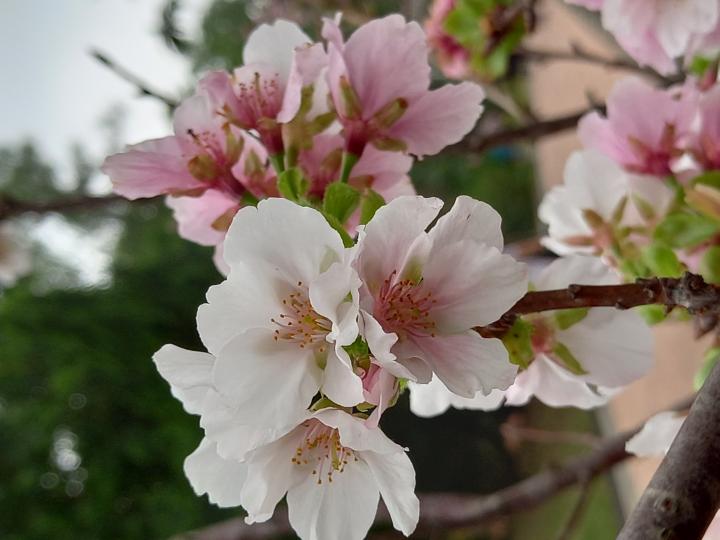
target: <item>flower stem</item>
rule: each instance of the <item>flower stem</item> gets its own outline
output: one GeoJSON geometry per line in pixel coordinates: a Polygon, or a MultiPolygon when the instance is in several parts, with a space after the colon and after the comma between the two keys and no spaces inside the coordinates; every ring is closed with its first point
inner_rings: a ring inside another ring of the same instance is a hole
{"type": "Polygon", "coordinates": [[[281,153],[273,154],[269,157],[271,163],[274,169],[278,175],[285,171],[284,162],[284,155],[281,151],[281,153]]]}
{"type": "Polygon", "coordinates": [[[345,151],[343,153],[341,165],[340,176],[339,181],[343,183],[347,183],[350,177],[351,172],[356,163],[358,162],[359,158],[358,156],[349,152],[345,151]]]}

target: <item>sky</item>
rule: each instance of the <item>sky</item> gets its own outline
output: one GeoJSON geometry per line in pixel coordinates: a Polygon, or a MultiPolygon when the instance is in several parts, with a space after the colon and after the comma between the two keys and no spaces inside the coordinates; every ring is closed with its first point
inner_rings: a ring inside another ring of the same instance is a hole
{"type": "MultiPolygon", "coordinates": [[[[92,48],[98,49],[140,77],[153,87],[171,96],[177,96],[191,79],[190,62],[165,46],[158,31],[163,0],[0,0],[0,142],[0,146],[16,144],[23,140],[32,139],[47,161],[57,169],[63,181],[70,182],[70,144],[78,141],[87,148],[94,159],[100,162],[107,149],[107,136],[100,123],[112,106],[120,105],[124,112],[122,137],[124,144],[169,134],[170,126],[164,105],[148,97],[138,97],[137,90],[91,57],[88,52],[92,48]]],[[[86,274],[85,279],[90,282],[100,280],[108,259],[106,243],[100,246],[55,217],[34,232],[59,255],[73,255],[86,274]]],[[[179,24],[191,38],[198,30],[202,15],[210,0],[183,0],[179,24]]],[[[109,181],[101,176],[95,186],[98,192],[109,191],[109,181]]]]}

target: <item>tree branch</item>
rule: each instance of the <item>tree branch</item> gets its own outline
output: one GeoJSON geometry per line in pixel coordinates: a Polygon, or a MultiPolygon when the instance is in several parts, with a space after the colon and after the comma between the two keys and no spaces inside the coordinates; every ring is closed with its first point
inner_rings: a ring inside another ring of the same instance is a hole
{"type": "Polygon", "coordinates": [[[515,127],[484,134],[480,131],[471,134],[462,141],[450,147],[450,151],[477,152],[483,152],[495,147],[526,140],[533,141],[544,136],[561,132],[575,127],[580,119],[586,114],[595,110],[603,111],[603,108],[591,107],[576,112],[550,119],[535,121],[519,127],[515,127]]]}
{"type": "Polygon", "coordinates": [[[36,213],[59,212],[94,209],[122,201],[127,201],[119,195],[112,194],[105,196],[81,196],[62,198],[55,200],[44,202],[38,202],[24,201],[8,197],[0,197],[0,221],[9,218],[25,213],[36,213]]]}
{"type": "Polygon", "coordinates": [[[681,429],[637,505],[618,536],[618,540],[693,540],[702,538],[708,526],[720,507],[720,405],[720,367],[716,365],[700,391],[681,429]]]}
{"type": "Polygon", "coordinates": [[[500,319],[488,326],[475,328],[484,337],[498,337],[510,328],[518,316],[551,310],[596,307],[614,307],[618,309],[627,309],[644,305],[664,305],[668,311],[676,307],[685,307],[691,314],[707,318],[717,318],[720,314],[720,287],[712,284],[707,284],[701,276],[687,272],[680,278],[659,278],[639,279],[634,283],[614,285],[570,285],[565,289],[529,292],[521,299],[500,319]]]}
{"type": "MultiPolygon", "coordinates": [[[[625,443],[641,429],[644,423],[632,429],[610,437],[599,443],[592,452],[571,460],[559,467],[550,468],[488,496],[447,493],[429,493],[420,495],[420,520],[415,534],[419,537],[430,537],[435,531],[456,528],[484,526],[496,519],[534,508],[566,488],[578,484],[588,483],[594,478],[610,469],[615,465],[633,456],[625,451],[625,443]]],[[[201,529],[176,536],[173,540],[257,540],[273,538],[280,534],[292,533],[285,508],[278,508],[273,518],[267,522],[250,526],[239,517],[201,529]]],[[[382,504],[375,519],[375,525],[388,525],[391,518],[382,504]]],[[[677,404],[672,410],[685,411],[693,402],[692,396],[677,404]]]]}
{"type": "Polygon", "coordinates": [[[151,97],[163,102],[171,111],[178,106],[179,102],[175,99],[166,95],[161,92],[154,89],[145,82],[139,77],[124,67],[119,64],[104,53],[94,48],[90,50],[90,55],[121,78],[137,88],[138,92],[142,95],[151,97]]]}

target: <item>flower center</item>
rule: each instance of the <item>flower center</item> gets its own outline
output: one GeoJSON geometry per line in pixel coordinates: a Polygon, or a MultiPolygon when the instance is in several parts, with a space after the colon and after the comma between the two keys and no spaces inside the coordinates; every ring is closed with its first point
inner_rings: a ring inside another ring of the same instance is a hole
{"type": "MultiPolygon", "coordinates": [[[[285,312],[278,315],[278,318],[271,318],[271,322],[276,326],[274,340],[279,341],[288,341],[296,344],[301,348],[313,347],[320,343],[318,352],[325,353],[325,339],[332,327],[332,323],[327,319],[316,312],[305,293],[297,291],[288,295],[282,302],[285,312]]],[[[298,287],[302,288],[302,282],[298,282],[298,287]]]]}
{"type": "Polygon", "coordinates": [[[414,281],[408,279],[397,281],[393,280],[397,272],[393,271],[389,278],[385,280],[380,290],[375,314],[379,320],[383,322],[386,329],[399,333],[411,334],[417,336],[429,336],[434,337],[436,325],[430,316],[430,311],[436,302],[432,297],[432,293],[424,290],[414,281]]]}
{"type": "Polygon", "coordinates": [[[338,430],[330,427],[316,420],[305,421],[301,426],[307,430],[291,461],[294,465],[312,467],[312,475],[317,475],[317,484],[322,485],[324,476],[331,484],[334,473],[342,473],[351,461],[359,461],[353,450],[342,446],[338,430]]]}
{"type": "Polygon", "coordinates": [[[246,129],[256,129],[260,127],[260,122],[263,118],[272,119],[277,115],[281,107],[282,96],[281,95],[280,86],[277,75],[271,78],[263,77],[257,71],[254,75],[252,82],[248,83],[244,82],[238,82],[236,92],[241,105],[244,118],[239,119],[246,125],[246,129]]]}

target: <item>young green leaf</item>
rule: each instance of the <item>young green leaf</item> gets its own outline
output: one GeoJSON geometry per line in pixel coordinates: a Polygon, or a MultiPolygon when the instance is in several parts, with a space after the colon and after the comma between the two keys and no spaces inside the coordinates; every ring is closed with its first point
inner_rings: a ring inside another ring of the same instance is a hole
{"type": "Polygon", "coordinates": [[[336,182],[331,184],[326,188],[323,203],[323,209],[326,214],[335,217],[342,225],[346,222],[358,206],[360,202],[360,193],[353,187],[345,183],[336,182]]]}

